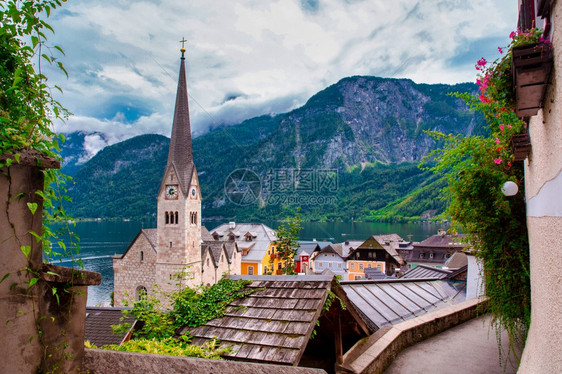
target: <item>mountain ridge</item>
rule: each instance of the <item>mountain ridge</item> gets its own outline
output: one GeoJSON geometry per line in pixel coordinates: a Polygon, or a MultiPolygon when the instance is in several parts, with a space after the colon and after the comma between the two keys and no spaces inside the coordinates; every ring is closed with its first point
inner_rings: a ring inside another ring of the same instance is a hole
{"type": "MultiPolygon", "coordinates": [[[[425,184],[432,177],[431,173],[417,169],[416,163],[439,144],[423,131],[428,130],[467,135],[485,132],[483,119],[467,109],[463,102],[449,93],[457,91],[476,93],[475,84],[440,85],[418,84],[410,80],[359,76],[345,78],[312,96],[303,106],[286,113],[254,117],[234,126],[220,127],[193,139],[194,158],[199,172],[204,199],[203,216],[245,219],[284,218],[295,213],[297,204],[272,202],[270,198],[279,191],[271,191],[271,173],[280,170],[291,170],[291,196],[310,200],[324,193],[318,190],[298,191],[304,180],[297,180],[294,174],[306,169],[315,177],[323,170],[331,170],[339,180],[338,189],[329,193],[329,204],[306,204],[302,207],[304,218],[321,220],[334,219],[388,217],[390,210],[381,216],[377,211],[390,204],[400,208],[399,199],[412,195],[419,185],[430,191],[425,184]],[[248,169],[260,178],[261,193],[253,206],[234,205],[225,191],[225,181],[235,169],[248,169]],[[393,181],[392,176],[405,185],[393,181]]],[[[105,148],[84,165],[75,175],[76,184],[69,193],[76,200],[68,209],[76,217],[128,218],[156,213],[155,193],[149,199],[150,184],[156,189],[163,171],[169,138],[144,135],[113,145],[117,150],[110,160],[105,148]],[[112,194],[106,186],[118,186],[132,192],[132,198],[116,190],[117,198],[104,202],[112,207],[101,208],[102,196],[112,194]],[[141,182],[147,186],[138,192],[116,168],[126,171],[129,176],[143,175],[141,182]],[[152,160],[123,158],[119,154],[139,154],[144,147],[151,149],[152,160]],[[97,175],[106,187],[95,186],[92,175],[97,175]],[[125,204],[125,209],[110,208],[125,204]]],[[[434,190],[431,197],[408,215],[419,216],[422,210],[443,210],[443,202],[437,201],[434,190]]]]}

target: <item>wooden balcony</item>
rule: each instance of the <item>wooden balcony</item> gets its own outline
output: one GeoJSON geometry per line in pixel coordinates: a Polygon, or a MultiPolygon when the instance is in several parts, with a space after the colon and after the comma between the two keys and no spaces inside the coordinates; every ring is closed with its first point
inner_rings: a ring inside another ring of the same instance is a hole
{"type": "Polygon", "coordinates": [[[547,86],[549,81],[553,63],[553,49],[551,43],[533,43],[535,44],[526,45],[513,48],[513,79],[516,103],[516,113],[520,118],[536,115],[539,109],[543,107],[543,101],[547,86]]]}

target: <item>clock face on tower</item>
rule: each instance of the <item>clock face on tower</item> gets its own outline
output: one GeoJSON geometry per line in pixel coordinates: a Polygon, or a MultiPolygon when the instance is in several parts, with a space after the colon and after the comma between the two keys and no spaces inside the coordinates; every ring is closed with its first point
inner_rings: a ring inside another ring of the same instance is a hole
{"type": "Polygon", "coordinates": [[[178,197],[178,186],[176,185],[166,185],[165,192],[165,198],[168,200],[176,200],[178,197]]]}

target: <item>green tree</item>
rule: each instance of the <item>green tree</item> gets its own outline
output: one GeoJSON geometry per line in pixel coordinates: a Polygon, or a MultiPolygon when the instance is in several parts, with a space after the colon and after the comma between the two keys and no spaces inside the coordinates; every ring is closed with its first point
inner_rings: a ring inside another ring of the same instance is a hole
{"type": "Polygon", "coordinates": [[[282,262],[282,266],[281,270],[283,274],[295,274],[295,258],[299,245],[298,241],[300,232],[303,228],[301,224],[302,219],[299,210],[295,216],[291,218],[286,222],[278,226],[277,231],[277,240],[275,241],[276,251],[280,254],[282,262]]]}

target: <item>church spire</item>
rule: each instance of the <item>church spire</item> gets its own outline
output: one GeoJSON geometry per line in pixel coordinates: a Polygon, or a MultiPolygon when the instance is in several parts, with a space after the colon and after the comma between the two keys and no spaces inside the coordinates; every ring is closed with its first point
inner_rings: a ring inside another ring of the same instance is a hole
{"type": "Polygon", "coordinates": [[[193,161],[191,131],[189,112],[185,67],[185,51],[184,44],[186,40],[182,37],[181,43],[182,43],[180,64],[180,68],[172,130],[167,165],[167,169],[173,164],[182,189],[185,195],[189,188],[194,166],[193,161]]]}

